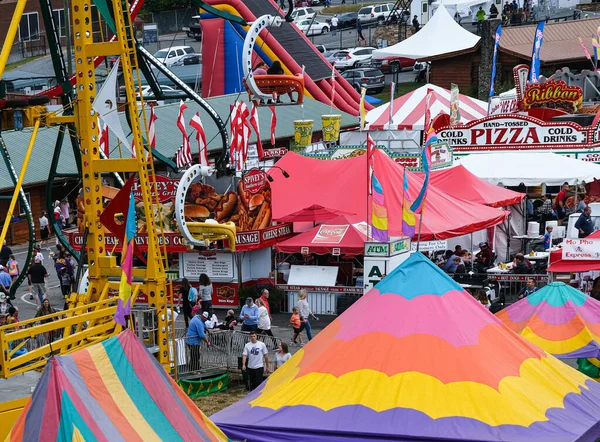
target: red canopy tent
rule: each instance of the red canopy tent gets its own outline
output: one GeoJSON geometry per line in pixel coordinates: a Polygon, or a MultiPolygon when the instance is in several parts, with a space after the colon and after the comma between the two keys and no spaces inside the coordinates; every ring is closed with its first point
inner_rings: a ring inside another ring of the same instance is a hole
{"type": "MultiPolygon", "coordinates": [[[[305,157],[289,151],[277,164],[278,168],[269,169],[269,174],[275,179],[272,183],[273,218],[276,219],[313,204],[357,214],[358,218],[362,220],[370,219],[367,215],[367,164],[365,155],[352,158],[336,160],[322,160],[305,157]],[[284,177],[279,167],[289,173],[289,178],[284,177]]],[[[421,240],[445,239],[481,230],[501,223],[507,216],[507,212],[457,198],[430,185],[421,234],[421,240]]],[[[388,214],[389,232],[391,236],[402,236],[403,167],[396,163],[383,152],[374,151],[374,167],[375,173],[383,188],[388,214]]],[[[422,179],[413,173],[407,172],[410,194],[414,199],[422,187],[422,179]]]]}
{"type": "MultiPolygon", "coordinates": [[[[430,183],[438,189],[456,197],[473,202],[495,207],[502,207],[520,203],[525,196],[525,194],[517,192],[491,184],[473,174],[463,166],[461,165],[455,167],[432,171],[430,178],[430,183]]],[[[421,176],[424,174],[420,173],[417,175],[421,176]]]]}
{"type": "Polygon", "coordinates": [[[341,215],[355,215],[353,214],[335,209],[331,209],[315,204],[298,211],[274,220],[281,222],[311,222],[326,221],[337,217],[341,215]]]}
{"type": "MultiPolygon", "coordinates": [[[[557,273],[583,272],[596,270],[600,270],[600,260],[570,260],[562,259],[562,249],[550,252],[550,265],[547,269],[547,271],[557,273]]],[[[588,238],[600,238],[600,230],[588,235],[588,238]]]]}
{"type": "Polygon", "coordinates": [[[367,224],[358,217],[350,216],[339,216],[296,236],[277,244],[275,249],[279,252],[288,253],[299,253],[303,247],[308,247],[310,253],[321,254],[332,254],[334,248],[340,248],[340,254],[349,255],[356,255],[363,254],[364,248],[364,244],[367,240],[367,224]]]}

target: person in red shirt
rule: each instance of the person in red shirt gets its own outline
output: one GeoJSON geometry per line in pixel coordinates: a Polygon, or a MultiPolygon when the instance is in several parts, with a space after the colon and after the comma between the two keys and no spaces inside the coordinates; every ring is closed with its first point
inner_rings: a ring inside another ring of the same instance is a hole
{"type": "Polygon", "coordinates": [[[261,295],[259,299],[263,302],[264,305],[267,310],[270,319],[271,318],[272,319],[270,312],[270,306],[268,301],[269,297],[269,293],[268,289],[264,288],[261,292],[261,295]]]}
{"type": "Polygon", "coordinates": [[[569,185],[566,181],[562,187],[561,191],[557,195],[555,201],[554,209],[557,213],[558,225],[562,225],[562,220],[566,217],[566,201],[568,197],[569,185]]]}

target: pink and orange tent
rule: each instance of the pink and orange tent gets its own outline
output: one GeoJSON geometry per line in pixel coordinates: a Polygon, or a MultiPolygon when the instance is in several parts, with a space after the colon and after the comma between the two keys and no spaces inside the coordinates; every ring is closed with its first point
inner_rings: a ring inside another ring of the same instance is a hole
{"type": "Polygon", "coordinates": [[[504,324],[524,338],[551,354],[559,358],[598,358],[600,354],[600,302],[561,282],[553,282],[542,288],[525,298],[500,311],[496,315],[504,324]]]}
{"type": "Polygon", "coordinates": [[[439,440],[532,442],[594,441],[600,434],[600,385],[512,332],[441,270],[419,253],[415,253],[341,315],[276,371],[257,389],[237,403],[210,417],[232,439],[263,442],[289,440],[332,442],[367,440],[396,441],[428,441],[439,440]]]}
{"type": "Polygon", "coordinates": [[[228,441],[227,437],[202,413],[177,385],[129,329],[117,336],[69,355],[55,357],[50,360],[32,396],[7,438],[6,442],[59,441],[174,441],[228,441]]]}

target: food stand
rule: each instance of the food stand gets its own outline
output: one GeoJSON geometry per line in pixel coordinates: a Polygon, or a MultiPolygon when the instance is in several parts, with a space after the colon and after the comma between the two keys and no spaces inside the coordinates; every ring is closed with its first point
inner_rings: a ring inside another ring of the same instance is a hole
{"type": "MultiPolygon", "coordinates": [[[[174,219],[174,202],[179,179],[158,175],[154,184],[158,200],[154,208],[154,217],[164,225],[163,235],[159,235],[159,242],[165,245],[170,266],[166,273],[173,282],[170,286],[177,303],[181,279],[186,277],[196,286],[201,273],[207,274],[213,283],[213,308],[229,308],[239,305],[239,289],[244,285],[251,285],[253,281],[269,277],[272,262],[271,247],[277,242],[292,236],[292,223],[272,225],[270,185],[266,173],[258,169],[252,169],[241,177],[234,191],[219,193],[215,189],[220,183],[214,186],[198,182],[191,183],[186,197],[185,216],[191,220],[204,220],[212,211],[219,223],[234,222],[237,230],[235,252],[226,250],[225,244],[202,248],[192,248],[185,244],[174,219]]],[[[147,249],[146,216],[143,212],[139,188],[134,184],[134,197],[136,202],[137,234],[134,239],[140,260],[147,249]]],[[[107,253],[121,253],[120,240],[110,232],[106,232],[105,239],[107,253]]],[[[80,250],[83,243],[83,230],[80,225],[79,231],[71,233],[69,239],[75,250],[80,250]]],[[[136,302],[146,302],[146,295],[141,292],[136,302]]],[[[228,181],[231,185],[231,178],[220,178],[228,181]]],[[[104,193],[114,196],[115,191],[104,193]]]]}

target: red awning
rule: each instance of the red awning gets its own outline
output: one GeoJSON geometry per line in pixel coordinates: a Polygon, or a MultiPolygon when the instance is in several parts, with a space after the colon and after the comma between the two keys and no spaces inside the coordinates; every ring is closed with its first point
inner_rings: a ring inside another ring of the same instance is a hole
{"type": "MultiPolygon", "coordinates": [[[[555,273],[561,273],[582,272],[600,270],[600,260],[568,260],[562,259],[562,250],[558,250],[552,251],[550,255],[550,266],[548,266],[547,271],[555,273]]],[[[600,230],[588,235],[588,238],[600,238],[600,230]]]]}
{"type": "MultiPolygon", "coordinates": [[[[278,168],[270,169],[269,173],[274,179],[271,185],[273,198],[273,218],[277,219],[313,204],[357,214],[359,219],[367,221],[367,167],[365,155],[353,158],[336,160],[322,160],[305,157],[290,151],[276,164],[290,175],[286,179],[278,168]]],[[[507,212],[458,198],[435,187],[430,186],[423,222],[421,240],[445,239],[481,230],[501,223],[507,217],[507,212]]],[[[374,167],[375,173],[383,188],[388,215],[389,232],[391,236],[402,236],[403,167],[392,160],[384,152],[374,151],[374,167]]],[[[422,186],[422,179],[416,174],[407,171],[410,195],[415,198],[422,186]]]]}
{"type": "MultiPolygon", "coordinates": [[[[463,166],[461,165],[455,167],[433,171],[430,178],[431,184],[441,190],[456,197],[473,202],[487,205],[493,207],[502,207],[520,203],[525,196],[525,194],[517,192],[498,186],[489,183],[473,174],[463,166]]],[[[419,176],[424,175],[420,172],[419,176]]]]}
{"type": "Polygon", "coordinates": [[[354,214],[334,209],[330,209],[316,204],[285,216],[276,220],[280,222],[313,222],[326,221],[337,217],[341,215],[354,215],[354,214]]]}
{"type": "Polygon", "coordinates": [[[301,253],[303,247],[308,248],[308,253],[323,254],[332,254],[334,248],[340,249],[340,254],[347,255],[356,255],[363,254],[365,241],[367,241],[367,224],[358,217],[350,216],[339,216],[294,237],[277,244],[276,251],[287,253],[301,253]]]}

